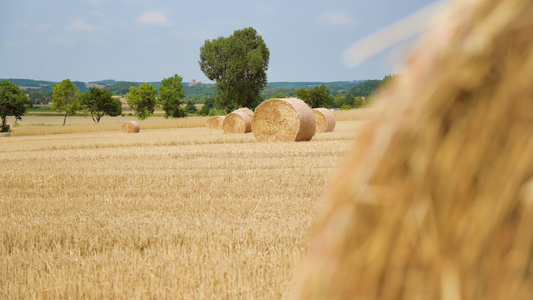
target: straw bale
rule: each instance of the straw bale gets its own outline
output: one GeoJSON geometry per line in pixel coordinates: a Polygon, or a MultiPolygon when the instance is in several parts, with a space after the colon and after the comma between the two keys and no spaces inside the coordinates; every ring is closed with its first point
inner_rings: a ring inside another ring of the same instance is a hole
{"type": "Polygon", "coordinates": [[[134,121],[127,121],[122,124],[121,131],[127,133],[136,133],[140,132],[140,126],[138,122],[134,121]]]}
{"type": "Polygon", "coordinates": [[[297,98],[285,98],[281,99],[270,99],[261,103],[256,109],[252,123],[252,127],[254,135],[259,142],[278,142],[301,141],[307,141],[311,140],[315,133],[316,127],[315,117],[311,108],[303,101],[297,98]]]}
{"type": "Polygon", "coordinates": [[[303,264],[298,297],[306,299],[533,299],[533,92],[533,2],[529,0],[497,1],[461,0],[448,7],[442,19],[411,54],[401,78],[382,90],[373,107],[379,111],[362,131],[332,185],[327,204],[314,233],[303,264]]]}
{"type": "Polygon", "coordinates": [[[250,120],[252,120],[254,115],[254,112],[250,109],[246,107],[242,108],[240,108],[234,111],[240,111],[246,113],[250,118],[250,120]]]}
{"type": "Polygon", "coordinates": [[[207,121],[207,125],[209,129],[222,129],[223,127],[223,122],[225,118],[225,116],[212,116],[214,117],[210,117],[207,121]]]}
{"type": "Polygon", "coordinates": [[[223,127],[224,133],[229,133],[233,134],[242,133],[246,133],[251,132],[252,121],[248,114],[243,111],[234,111],[226,116],[223,122],[223,127]]]}
{"type": "Polygon", "coordinates": [[[335,118],[333,114],[329,109],[323,108],[314,108],[313,111],[315,117],[316,125],[316,132],[321,133],[326,132],[330,132],[334,130],[336,123],[336,122],[335,118]]]}

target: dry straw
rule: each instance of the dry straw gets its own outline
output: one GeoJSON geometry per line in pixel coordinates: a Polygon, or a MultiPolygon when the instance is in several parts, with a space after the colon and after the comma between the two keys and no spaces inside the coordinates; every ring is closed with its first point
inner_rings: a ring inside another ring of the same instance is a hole
{"type": "Polygon", "coordinates": [[[207,121],[207,125],[209,129],[222,129],[223,127],[223,122],[225,118],[225,116],[213,116],[215,117],[210,117],[207,121]]]}
{"type": "Polygon", "coordinates": [[[245,108],[240,108],[234,111],[240,111],[246,113],[250,118],[250,120],[252,120],[254,115],[254,113],[251,109],[244,107],[245,108]]]}
{"type": "Polygon", "coordinates": [[[324,108],[314,108],[313,111],[316,123],[316,132],[320,133],[329,132],[333,131],[335,127],[336,123],[335,117],[332,112],[328,109],[324,108]]]}
{"type": "Polygon", "coordinates": [[[224,133],[230,134],[245,133],[251,132],[252,127],[252,120],[246,112],[237,110],[231,113],[226,116],[223,122],[223,127],[224,133]]]}
{"type": "Polygon", "coordinates": [[[140,132],[140,126],[138,122],[134,121],[127,121],[122,124],[121,131],[127,133],[136,133],[140,132]]]}
{"type": "Polygon", "coordinates": [[[380,111],[362,132],[333,184],[326,211],[317,225],[315,235],[305,259],[299,297],[307,299],[533,299],[533,136],[533,2],[529,0],[492,1],[476,0],[461,0],[451,4],[433,30],[412,54],[403,75],[382,92],[374,107],[380,111]]]}
{"type": "Polygon", "coordinates": [[[299,99],[295,98],[285,98],[281,99],[272,99],[262,102],[256,109],[253,120],[252,125],[254,135],[259,142],[279,142],[302,141],[307,141],[311,140],[315,133],[316,127],[315,117],[311,108],[306,103],[299,99]]]}

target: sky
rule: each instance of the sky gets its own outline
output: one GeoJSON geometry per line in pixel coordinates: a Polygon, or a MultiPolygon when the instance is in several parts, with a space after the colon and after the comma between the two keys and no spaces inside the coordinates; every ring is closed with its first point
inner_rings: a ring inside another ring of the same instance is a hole
{"type": "Polygon", "coordinates": [[[209,83],[198,64],[201,46],[208,40],[232,35],[235,30],[252,27],[261,35],[270,51],[270,60],[267,74],[269,82],[324,82],[381,79],[386,75],[401,72],[401,63],[410,46],[416,39],[409,39],[366,60],[354,67],[345,63],[343,55],[354,43],[375,33],[435,2],[431,0],[226,0],[183,1],[178,0],[0,0],[0,78],[19,78],[54,81],[69,80],[87,82],[108,79],[141,82],[154,82],[178,74],[187,82],[193,80],[209,83]]]}

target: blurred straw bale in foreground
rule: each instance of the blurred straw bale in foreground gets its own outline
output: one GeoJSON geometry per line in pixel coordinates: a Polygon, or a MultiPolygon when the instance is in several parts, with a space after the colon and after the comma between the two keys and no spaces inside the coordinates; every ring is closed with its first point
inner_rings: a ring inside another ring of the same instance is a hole
{"type": "Polygon", "coordinates": [[[529,0],[463,0],[452,2],[439,16],[440,21],[411,54],[404,75],[381,92],[373,107],[378,111],[366,127],[333,184],[325,212],[317,227],[304,263],[299,297],[306,299],[533,299],[533,2],[529,0]]]}

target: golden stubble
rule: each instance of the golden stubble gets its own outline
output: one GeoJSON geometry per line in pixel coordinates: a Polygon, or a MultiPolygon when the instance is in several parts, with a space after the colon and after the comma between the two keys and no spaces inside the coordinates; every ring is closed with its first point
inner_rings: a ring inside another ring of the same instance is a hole
{"type": "Polygon", "coordinates": [[[289,294],[295,277],[299,259],[306,249],[308,236],[323,200],[323,194],[331,173],[337,169],[363,122],[338,122],[334,132],[317,134],[311,142],[291,143],[258,143],[252,134],[224,135],[222,130],[208,130],[203,119],[202,128],[148,129],[136,134],[126,134],[119,131],[11,137],[0,139],[1,188],[0,195],[0,298],[148,298],[199,299],[203,298],[256,299],[280,298],[289,294]]]}

